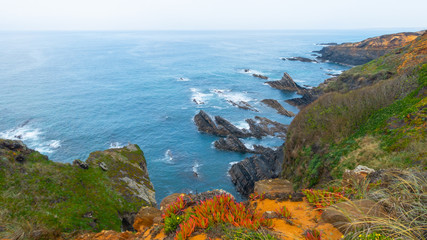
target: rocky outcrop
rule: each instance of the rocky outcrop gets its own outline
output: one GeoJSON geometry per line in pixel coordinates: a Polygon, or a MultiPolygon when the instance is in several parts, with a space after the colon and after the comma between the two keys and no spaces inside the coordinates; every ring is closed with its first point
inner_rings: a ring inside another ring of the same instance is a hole
{"type": "Polygon", "coordinates": [[[261,101],[261,102],[272,108],[276,109],[279,114],[284,115],[288,117],[292,117],[296,115],[293,112],[289,111],[286,110],[277,100],[271,99],[265,99],[261,101]]]}
{"type": "Polygon", "coordinates": [[[227,102],[236,107],[243,109],[252,111],[257,112],[259,111],[248,103],[249,102],[244,101],[240,101],[236,102],[229,100],[227,100],[227,102]]]}
{"type": "Polygon", "coordinates": [[[147,164],[142,150],[136,144],[130,144],[122,148],[114,149],[110,149],[103,151],[99,151],[91,153],[86,161],[91,167],[99,167],[100,163],[103,163],[109,170],[105,172],[113,184],[113,187],[124,196],[127,201],[133,203],[138,203],[141,205],[148,205],[155,206],[156,204],[154,188],[150,180],[147,168],[147,164]]]}
{"type": "Polygon", "coordinates": [[[275,121],[273,121],[264,117],[261,117],[257,116],[253,119],[246,119],[246,121],[249,125],[249,130],[252,136],[259,139],[265,136],[276,136],[281,138],[284,139],[286,138],[287,128],[288,126],[275,121]]]}
{"type": "Polygon", "coordinates": [[[238,128],[225,119],[219,116],[215,116],[215,121],[217,125],[219,132],[225,132],[227,136],[230,135],[240,138],[243,138],[251,136],[249,135],[251,134],[244,129],[243,130],[238,128]]]}
{"type": "Polygon", "coordinates": [[[317,99],[320,95],[316,90],[318,89],[307,89],[299,92],[302,94],[302,97],[285,100],[285,102],[293,106],[295,106],[299,108],[300,109],[304,107],[317,99]]]}
{"type": "Polygon", "coordinates": [[[215,123],[209,115],[202,110],[194,116],[194,121],[200,132],[202,132],[213,135],[224,137],[231,135],[240,138],[249,137],[251,134],[246,131],[238,128],[225,119],[219,116],[215,116],[215,123]]]}
{"type": "Polygon", "coordinates": [[[317,61],[313,59],[302,57],[291,57],[287,58],[282,58],[282,60],[294,61],[307,62],[313,62],[317,63],[317,61]]]}
{"type": "Polygon", "coordinates": [[[221,150],[237,152],[244,153],[249,153],[254,151],[248,149],[237,137],[230,135],[225,138],[221,138],[218,140],[214,142],[214,144],[215,148],[221,150]]]}
{"type": "Polygon", "coordinates": [[[259,74],[252,74],[253,77],[257,77],[258,78],[267,80],[268,78],[269,77],[259,74]]]}
{"type": "Polygon", "coordinates": [[[276,150],[269,149],[264,147],[264,152],[261,154],[254,155],[238,163],[233,165],[229,171],[230,176],[232,181],[235,186],[237,191],[241,193],[243,196],[247,196],[254,191],[254,186],[257,181],[265,179],[277,178],[282,169],[283,153],[283,147],[280,147],[276,150]]]}
{"type": "Polygon", "coordinates": [[[385,35],[371,38],[364,40],[360,42],[352,43],[345,43],[337,45],[325,47],[318,52],[322,55],[319,59],[322,60],[326,60],[334,62],[352,65],[358,65],[366,63],[387,53],[389,51],[401,47],[417,38],[418,36],[422,35],[423,31],[418,32],[406,32],[394,34],[385,35]]]}
{"type": "Polygon", "coordinates": [[[294,192],[293,184],[289,181],[284,179],[278,178],[274,179],[267,179],[261,180],[256,182],[254,188],[254,192],[260,195],[261,194],[269,194],[270,199],[271,198],[275,198],[283,196],[289,196],[289,194],[293,194],[294,192]]]}
{"type": "Polygon", "coordinates": [[[272,87],[280,90],[289,91],[294,91],[298,92],[305,89],[294,82],[292,78],[290,77],[288,73],[285,72],[281,80],[277,81],[267,81],[266,83],[270,85],[272,87]]]}

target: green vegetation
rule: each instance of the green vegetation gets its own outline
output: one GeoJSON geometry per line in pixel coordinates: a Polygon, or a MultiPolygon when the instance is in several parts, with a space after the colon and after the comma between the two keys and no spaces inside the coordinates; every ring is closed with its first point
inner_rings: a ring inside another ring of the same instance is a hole
{"type": "Polygon", "coordinates": [[[223,238],[229,240],[276,240],[277,238],[272,235],[261,229],[256,231],[243,228],[236,228],[234,229],[227,229],[225,234],[223,238]]]}
{"type": "MultiPolygon", "coordinates": [[[[46,156],[34,151],[23,153],[18,150],[9,150],[5,148],[0,150],[0,238],[35,239],[51,239],[63,232],[68,233],[87,230],[98,231],[105,229],[120,230],[122,224],[120,214],[138,211],[141,206],[140,202],[127,201],[115,188],[107,172],[96,166],[89,167],[89,169],[83,169],[76,166],[49,161],[46,156]]],[[[10,140],[0,140],[0,143],[4,143],[10,140]]]]}
{"type": "Polygon", "coordinates": [[[372,168],[406,168],[410,167],[425,168],[427,163],[426,135],[427,123],[427,56],[425,50],[427,43],[427,35],[416,39],[412,44],[392,52],[367,64],[355,67],[344,73],[335,81],[329,83],[321,87],[326,93],[299,113],[289,127],[285,151],[283,176],[294,181],[299,187],[310,187],[320,184],[325,184],[331,177],[339,179],[346,168],[352,169],[358,165],[365,165],[372,168]]]}

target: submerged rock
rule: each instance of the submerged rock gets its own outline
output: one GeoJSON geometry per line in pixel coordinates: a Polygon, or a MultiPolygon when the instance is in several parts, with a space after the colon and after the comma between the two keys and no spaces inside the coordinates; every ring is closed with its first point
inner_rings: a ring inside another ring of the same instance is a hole
{"type": "Polygon", "coordinates": [[[282,58],[282,60],[296,61],[305,62],[313,62],[317,63],[317,61],[316,60],[303,57],[291,57],[287,58],[282,58]]]}
{"type": "Polygon", "coordinates": [[[263,153],[255,155],[245,159],[238,163],[233,165],[229,171],[230,176],[232,181],[235,186],[237,191],[241,193],[243,196],[247,196],[254,191],[254,186],[257,181],[265,179],[277,178],[282,170],[283,152],[283,146],[275,150],[265,148],[263,153]]]}
{"type": "Polygon", "coordinates": [[[267,80],[268,78],[269,77],[259,74],[252,74],[253,77],[255,77],[267,80]]]}
{"type": "Polygon", "coordinates": [[[276,109],[279,114],[284,115],[290,117],[296,116],[295,115],[293,112],[289,111],[287,111],[277,100],[271,99],[265,99],[261,101],[261,102],[267,105],[272,108],[276,109]]]}

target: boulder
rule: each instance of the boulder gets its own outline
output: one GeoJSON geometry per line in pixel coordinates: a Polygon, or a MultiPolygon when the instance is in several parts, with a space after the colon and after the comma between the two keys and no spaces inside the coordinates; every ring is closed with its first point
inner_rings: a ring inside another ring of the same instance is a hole
{"type": "Polygon", "coordinates": [[[294,192],[293,184],[289,181],[284,179],[277,178],[275,179],[267,179],[261,180],[256,182],[254,188],[254,192],[260,194],[264,194],[268,193],[272,198],[293,194],[294,192]]]}
{"type": "Polygon", "coordinates": [[[141,232],[142,232],[149,228],[154,224],[159,224],[162,219],[162,213],[159,209],[152,207],[144,207],[139,210],[139,211],[135,217],[133,227],[136,231],[141,232]]]}
{"type": "Polygon", "coordinates": [[[357,184],[364,180],[366,177],[367,176],[372,173],[375,173],[375,170],[362,165],[359,165],[353,170],[346,169],[343,174],[342,183],[343,186],[351,187],[352,186],[355,184],[357,184]]]}
{"type": "Polygon", "coordinates": [[[89,169],[89,165],[87,163],[80,161],[82,160],[77,159],[73,161],[73,165],[81,168],[86,170],[89,169]]]}
{"type": "Polygon", "coordinates": [[[381,205],[371,200],[365,199],[361,199],[363,200],[358,200],[342,202],[336,204],[329,207],[325,209],[321,216],[324,222],[329,223],[341,231],[345,232],[350,229],[356,229],[357,227],[361,227],[360,225],[362,221],[371,220],[375,218],[382,217],[387,217],[386,212],[381,205]]]}
{"type": "Polygon", "coordinates": [[[261,101],[261,102],[274,109],[277,110],[278,113],[282,115],[284,115],[288,117],[292,117],[296,115],[293,112],[289,111],[286,110],[277,100],[271,99],[265,99],[261,101]]]}

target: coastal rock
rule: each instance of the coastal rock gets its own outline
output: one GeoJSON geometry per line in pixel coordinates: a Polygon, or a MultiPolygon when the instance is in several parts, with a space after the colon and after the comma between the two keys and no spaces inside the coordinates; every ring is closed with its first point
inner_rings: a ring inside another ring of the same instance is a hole
{"type": "MultiPolygon", "coordinates": [[[[12,140],[0,139],[0,157],[8,158],[20,163],[25,163],[31,154],[37,152],[33,150],[28,148],[22,141],[18,140],[12,140]]],[[[43,156],[47,161],[47,156],[43,156]]]]}
{"type": "Polygon", "coordinates": [[[233,165],[229,171],[230,176],[232,181],[235,186],[237,191],[241,193],[243,196],[247,196],[254,191],[255,182],[265,179],[277,178],[280,173],[282,168],[283,154],[283,146],[276,149],[278,150],[267,149],[261,154],[254,155],[250,157],[245,159],[238,163],[233,165]]]}
{"type": "Polygon", "coordinates": [[[319,43],[315,45],[325,46],[329,46],[338,45],[337,43],[333,42],[330,42],[326,43],[319,43]]]}
{"type": "Polygon", "coordinates": [[[116,191],[120,192],[123,197],[129,202],[144,205],[155,206],[156,204],[154,187],[151,182],[148,174],[146,161],[142,150],[136,144],[130,144],[122,148],[110,149],[103,151],[98,151],[91,153],[86,161],[86,163],[92,166],[97,166],[102,162],[109,170],[105,172],[110,179],[116,191]]]}
{"type": "Polygon", "coordinates": [[[280,90],[291,91],[295,91],[300,92],[298,91],[304,90],[304,88],[295,83],[288,73],[285,72],[281,80],[277,81],[267,81],[266,83],[270,85],[272,87],[280,90]]]}
{"type": "Polygon", "coordinates": [[[218,132],[224,132],[226,136],[228,135],[232,135],[236,137],[241,138],[249,137],[250,135],[250,133],[245,130],[242,130],[238,128],[225,119],[219,116],[215,116],[215,121],[217,125],[218,132]]]}
{"type": "Polygon", "coordinates": [[[282,58],[282,60],[294,61],[307,62],[313,62],[317,63],[317,61],[316,60],[303,57],[291,57],[287,58],[282,58]]]}
{"type": "Polygon", "coordinates": [[[360,42],[352,43],[345,43],[333,46],[328,46],[323,48],[319,52],[322,56],[317,58],[324,61],[326,60],[334,62],[352,65],[358,65],[366,63],[383,55],[393,49],[404,46],[406,44],[414,40],[419,36],[423,34],[424,30],[419,32],[407,32],[385,35],[380,36],[366,39],[360,42]]]}
{"type": "Polygon", "coordinates": [[[232,105],[239,108],[247,110],[252,110],[250,111],[258,112],[258,110],[245,101],[240,101],[236,102],[229,100],[226,101],[228,102],[232,105]]]}
{"type": "Polygon", "coordinates": [[[292,117],[296,115],[293,112],[289,111],[286,110],[277,100],[271,99],[265,99],[261,101],[261,102],[272,108],[276,109],[279,114],[284,115],[288,117],[292,117]]]}
{"type": "Polygon", "coordinates": [[[197,127],[198,127],[198,131],[214,135],[226,136],[227,134],[224,132],[220,132],[216,125],[209,115],[207,113],[202,110],[200,110],[200,112],[194,116],[194,121],[197,127]]]}
{"type": "Polygon", "coordinates": [[[221,138],[213,143],[216,149],[228,151],[238,152],[242,153],[246,153],[253,152],[247,148],[238,138],[232,135],[230,135],[225,138],[221,138]]]}
{"type": "Polygon", "coordinates": [[[281,196],[289,195],[294,193],[293,185],[290,181],[283,179],[278,178],[274,179],[267,179],[261,180],[256,182],[254,188],[254,192],[258,194],[268,194],[272,198],[277,198],[281,196]]]}
{"type": "Polygon", "coordinates": [[[317,99],[320,96],[317,94],[312,94],[316,91],[311,89],[307,89],[299,92],[303,95],[302,96],[301,98],[296,98],[285,100],[285,102],[293,106],[295,106],[299,108],[300,109],[304,107],[317,99]]]}
{"type": "Polygon", "coordinates": [[[287,128],[288,126],[275,121],[273,121],[264,117],[262,117],[256,116],[255,119],[246,119],[246,123],[247,122],[249,126],[249,130],[252,136],[259,139],[265,136],[276,136],[281,138],[284,139],[286,138],[287,128]]]}
{"type": "Polygon", "coordinates": [[[268,78],[269,77],[259,74],[252,74],[253,77],[255,77],[267,80],[268,78]]]}

